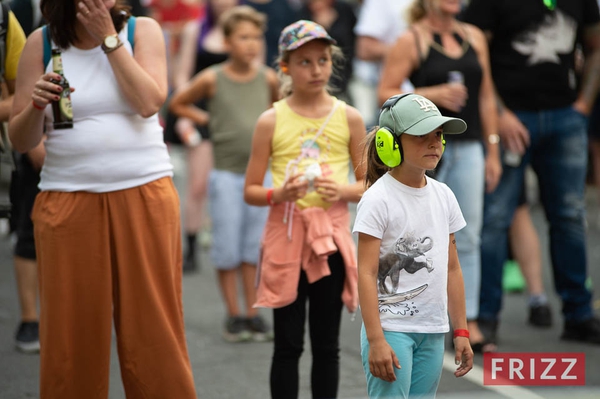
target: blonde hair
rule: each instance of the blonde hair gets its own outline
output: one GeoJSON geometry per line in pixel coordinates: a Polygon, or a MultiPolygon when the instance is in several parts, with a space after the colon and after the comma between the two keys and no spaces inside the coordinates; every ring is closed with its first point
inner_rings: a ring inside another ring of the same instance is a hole
{"type": "Polygon", "coordinates": [[[245,21],[250,22],[257,26],[262,32],[266,32],[266,17],[264,14],[257,11],[252,7],[245,5],[239,5],[241,6],[236,6],[227,11],[220,17],[219,22],[225,37],[229,37],[239,23],[245,21]]]}
{"type": "Polygon", "coordinates": [[[427,13],[427,8],[425,4],[425,0],[413,0],[413,2],[408,8],[407,12],[408,24],[412,24],[422,19],[427,13]]]}
{"type": "MultiPolygon", "coordinates": [[[[281,98],[287,97],[292,94],[292,80],[290,76],[281,72],[281,62],[288,62],[290,55],[294,50],[290,51],[284,51],[282,55],[281,53],[274,62],[275,64],[280,84],[279,92],[281,98]]],[[[342,70],[343,66],[346,61],[343,52],[340,47],[330,44],[331,57],[332,61],[332,76],[341,77],[340,71],[342,70]]],[[[325,89],[331,94],[335,94],[337,89],[328,84],[325,89]]]]}

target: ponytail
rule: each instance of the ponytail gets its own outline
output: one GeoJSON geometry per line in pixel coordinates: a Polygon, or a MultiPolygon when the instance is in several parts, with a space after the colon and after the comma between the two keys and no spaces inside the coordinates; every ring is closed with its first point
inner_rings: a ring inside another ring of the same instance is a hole
{"type": "Polygon", "coordinates": [[[368,133],[364,140],[364,151],[366,151],[366,156],[362,158],[365,159],[367,163],[367,171],[365,179],[366,188],[368,188],[374,184],[378,179],[391,169],[382,162],[377,152],[376,145],[376,133],[379,129],[379,126],[374,126],[368,133]]]}

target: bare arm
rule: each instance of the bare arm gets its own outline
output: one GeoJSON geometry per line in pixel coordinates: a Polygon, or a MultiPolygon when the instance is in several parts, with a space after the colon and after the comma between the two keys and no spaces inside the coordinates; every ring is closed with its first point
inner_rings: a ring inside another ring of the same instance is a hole
{"type": "Polygon", "coordinates": [[[204,125],[208,124],[209,116],[207,112],[197,107],[195,104],[199,100],[213,97],[216,83],[216,73],[211,69],[205,69],[197,74],[192,80],[179,87],[173,94],[169,103],[169,110],[180,117],[188,118],[199,125],[204,125]]]}
{"type": "Polygon", "coordinates": [[[12,107],[14,90],[15,90],[15,80],[7,80],[3,82],[2,92],[4,97],[0,101],[0,121],[8,121],[12,107]]]}
{"type": "Polygon", "coordinates": [[[415,43],[414,33],[411,31],[406,31],[395,43],[385,57],[380,77],[378,89],[378,99],[380,106],[390,97],[399,93],[402,84],[411,74],[418,64],[418,52],[415,43]]]}
{"type": "Polygon", "coordinates": [[[498,122],[497,109],[494,85],[492,80],[487,41],[482,31],[471,25],[467,25],[468,30],[482,70],[482,81],[479,96],[479,110],[482,127],[482,136],[486,151],[485,171],[486,189],[489,192],[494,191],[500,179],[502,172],[500,157],[499,143],[494,143],[489,139],[493,136],[498,134],[498,122]]]}
{"type": "MultiPolygon", "coordinates": [[[[135,40],[135,49],[133,57],[122,47],[111,52],[106,55],[111,65],[114,74],[123,95],[131,107],[141,116],[148,117],[158,112],[166,99],[168,87],[167,79],[166,50],[162,31],[158,23],[150,18],[140,17],[136,19],[135,40]]],[[[78,3],[79,9],[77,16],[78,20],[85,26],[89,34],[100,42],[108,35],[117,34],[113,25],[109,10],[103,0],[82,0],[78,3]]]]}
{"type": "Polygon", "coordinates": [[[248,204],[258,206],[265,206],[269,205],[267,201],[267,192],[268,188],[263,187],[263,182],[268,166],[271,153],[271,143],[274,132],[275,124],[275,110],[272,108],[263,113],[257,121],[253,135],[252,148],[246,172],[244,191],[244,199],[248,204]]]}
{"type": "Polygon", "coordinates": [[[195,60],[198,43],[198,37],[200,29],[200,24],[196,21],[189,21],[183,28],[180,39],[180,49],[177,57],[177,61],[174,65],[173,76],[173,84],[175,89],[179,88],[189,81],[194,74],[195,60]]]}
{"type": "Polygon", "coordinates": [[[384,42],[380,40],[373,37],[367,36],[358,36],[356,39],[356,58],[367,61],[379,61],[383,60],[390,48],[390,46],[384,42]]]}
{"type": "MultiPolygon", "coordinates": [[[[447,289],[448,295],[448,307],[450,320],[454,329],[467,329],[466,310],[464,287],[464,283],[456,247],[455,235],[450,233],[449,242],[448,267],[448,285],[447,289]]],[[[469,372],[473,366],[473,353],[468,338],[464,337],[454,337],[455,355],[455,360],[459,366],[455,373],[456,378],[462,376],[469,372]]]]}
{"type": "Polygon", "coordinates": [[[598,92],[598,86],[600,83],[600,23],[586,28],[585,27],[583,40],[585,56],[584,72],[582,77],[581,88],[574,106],[578,111],[586,115],[590,113],[598,92]]]}
{"type": "Polygon", "coordinates": [[[359,233],[358,240],[358,287],[360,308],[369,346],[369,368],[372,375],[386,381],[391,382],[396,380],[394,367],[400,368],[399,361],[390,345],[386,341],[380,321],[377,286],[379,255],[381,240],[377,238],[363,233],[359,233]]]}
{"type": "Polygon", "coordinates": [[[12,145],[16,151],[24,153],[34,148],[42,140],[44,117],[43,109],[52,101],[52,96],[59,96],[54,90],[60,89],[60,86],[51,83],[49,79],[60,79],[59,75],[52,73],[44,74],[42,33],[40,28],[30,34],[22,53],[19,62],[12,110],[8,130],[12,145]],[[33,108],[33,101],[37,106],[41,109],[33,108]]]}

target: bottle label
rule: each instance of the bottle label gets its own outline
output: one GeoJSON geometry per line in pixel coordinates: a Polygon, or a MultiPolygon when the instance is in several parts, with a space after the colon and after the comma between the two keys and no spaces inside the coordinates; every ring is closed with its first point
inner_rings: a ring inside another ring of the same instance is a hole
{"type": "Polygon", "coordinates": [[[66,89],[61,92],[61,97],[59,100],[59,106],[60,110],[63,115],[65,120],[72,121],[73,117],[72,105],[69,91],[71,90],[66,89]]]}

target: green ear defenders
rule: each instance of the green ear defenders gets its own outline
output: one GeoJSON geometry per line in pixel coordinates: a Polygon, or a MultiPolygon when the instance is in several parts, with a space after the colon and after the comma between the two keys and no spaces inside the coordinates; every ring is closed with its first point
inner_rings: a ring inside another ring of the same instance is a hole
{"type": "MultiPolygon", "coordinates": [[[[393,168],[401,164],[403,153],[400,143],[400,136],[402,132],[398,134],[386,126],[380,126],[376,134],[376,150],[379,157],[386,166],[393,168]]],[[[409,92],[391,97],[383,104],[380,114],[387,110],[391,113],[391,108],[402,98],[410,94],[409,92]]],[[[442,155],[444,151],[446,142],[442,134],[442,155]]],[[[394,117],[392,112],[391,117],[395,122],[394,117]]]]}

